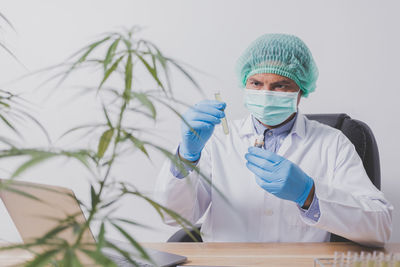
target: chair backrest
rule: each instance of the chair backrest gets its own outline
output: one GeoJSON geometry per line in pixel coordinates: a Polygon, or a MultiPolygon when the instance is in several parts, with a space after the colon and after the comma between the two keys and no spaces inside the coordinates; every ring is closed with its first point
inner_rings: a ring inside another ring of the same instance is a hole
{"type": "MultiPolygon", "coordinates": [[[[379,189],[381,184],[380,168],[379,153],[376,141],[370,128],[363,122],[351,118],[346,114],[343,113],[339,114],[307,114],[306,117],[311,120],[315,120],[335,128],[342,131],[345,136],[352,142],[356,150],[362,161],[367,174],[372,183],[379,189]]],[[[331,233],[330,242],[348,242],[349,240],[340,236],[331,233]]]]}
{"type": "Polygon", "coordinates": [[[346,114],[342,113],[340,114],[306,114],[307,119],[315,120],[335,128],[342,131],[354,145],[362,161],[367,174],[374,185],[380,190],[381,184],[380,164],[378,147],[374,135],[366,123],[353,119],[346,114]]]}

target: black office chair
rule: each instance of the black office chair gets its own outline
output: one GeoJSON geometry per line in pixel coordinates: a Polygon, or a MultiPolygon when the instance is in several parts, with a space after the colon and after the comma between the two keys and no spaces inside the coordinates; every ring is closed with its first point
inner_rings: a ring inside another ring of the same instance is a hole
{"type": "MultiPolygon", "coordinates": [[[[311,120],[315,120],[335,128],[341,130],[354,145],[362,161],[367,174],[374,185],[379,189],[381,185],[380,168],[379,154],[377,144],[371,129],[363,122],[351,118],[346,114],[307,114],[306,117],[311,120]]],[[[167,242],[194,242],[183,229],[180,229],[167,240],[167,242]]],[[[343,242],[348,240],[340,236],[333,234],[331,234],[330,242],[343,242]]],[[[201,243],[202,241],[201,236],[196,233],[193,229],[191,232],[201,243]]],[[[201,224],[195,224],[196,227],[200,232],[201,224]]]]}

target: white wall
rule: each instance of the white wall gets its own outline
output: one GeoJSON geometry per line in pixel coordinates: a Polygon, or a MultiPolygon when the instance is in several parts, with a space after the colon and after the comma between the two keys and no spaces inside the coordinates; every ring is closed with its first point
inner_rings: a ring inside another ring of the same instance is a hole
{"type": "MultiPolygon", "coordinates": [[[[302,38],[312,51],[320,71],[317,91],[301,103],[301,110],[306,113],[323,113],[344,112],[369,124],[375,134],[380,150],[382,174],[382,189],[386,196],[395,206],[392,242],[400,242],[400,202],[399,139],[399,87],[400,38],[398,33],[400,5],[398,1],[266,1],[217,1],[213,0],[193,1],[175,1],[155,0],[142,1],[112,0],[59,1],[49,0],[1,0],[0,9],[14,24],[18,33],[5,32],[6,40],[20,59],[31,71],[59,62],[94,38],[97,34],[122,26],[141,25],[146,27],[144,35],[158,44],[165,53],[186,62],[209,75],[193,72],[209,97],[214,90],[220,90],[228,105],[226,112],[229,119],[238,118],[246,114],[241,101],[241,92],[238,88],[234,71],[235,60],[250,42],[263,33],[274,32],[292,33],[302,38]]],[[[43,80],[43,76],[20,82],[16,85],[5,83],[26,72],[1,51],[0,80],[1,87],[25,92],[24,96],[38,105],[33,111],[46,126],[54,140],[66,129],[81,123],[98,119],[97,111],[89,105],[89,97],[70,102],[71,90],[64,88],[58,91],[47,101],[43,101],[48,91],[31,89],[43,80]]],[[[87,173],[75,163],[55,160],[24,175],[23,179],[67,186],[73,189],[79,197],[87,201],[89,197],[87,173]]],[[[125,201],[118,212],[157,227],[158,231],[146,231],[133,227],[129,230],[141,241],[163,241],[177,229],[163,225],[156,214],[140,200],[125,201]]],[[[151,164],[137,152],[118,164],[117,172],[146,191],[151,191],[163,159],[159,154],[151,164]]],[[[162,117],[162,122],[155,127],[167,138],[166,146],[173,149],[179,140],[179,121],[170,114],[162,117]]],[[[178,75],[174,80],[175,93],[189,103],[194,103],[202,98],[178,75]]],[[[30,125],[25,127],[30,145],[45,145],[45,140],[32,130],[30,125]]],[[[87,144],[84,139],[58,143],[62,145],[87,144]]],[[[0,171],[10,170],[11,163],[0,161],[0,171]]],[[[72,81],[76,84],[81,84],[85,77],[72,81]]]]}

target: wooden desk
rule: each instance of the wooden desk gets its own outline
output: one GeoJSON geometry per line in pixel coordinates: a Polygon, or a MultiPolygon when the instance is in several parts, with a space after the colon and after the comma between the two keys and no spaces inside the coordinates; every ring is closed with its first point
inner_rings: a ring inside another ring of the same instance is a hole
{"type": "MultiPolygon", "coordinates": [[[[279,267],[291,266],[300,267],[305,266],[310,267],[314,266],[314,258],[327,257],[332,257],[335,251],[342,252],[346,252],[349,250],[354,252],[369,251],[375,250],[359,246],[353,243],[142,243],[143,246],[186,256],[188,260],[185,265],[208,265],[231,266],[281,266],[279,267]]],[[[0,252],[0,266],[13,266],[18,263],[31,259],[33,255],[23,250],[15,250],[13,251],[4,251],[0,252]]],[[[384,249],[376,249],[385,253],[396,252],[400,253],[400,243],[394,244],[387,244],[384,249]]]]}
{"type": "MultiPolygon", "coordinates": [[[[371,251],[375,250],[369,248],[360,246],[353,243],[346,243],[341,243],[142,243],[143,246],[186,256],[188,260],[185,265],[208,265],[231,266],[293,266],[300,267],[305,266],[310,267],[314,266],[314,258],[328,257],[332,257],[335,251],[341,252],[354,251],[352,252],[371,251]]],[[[384,249],[374,249],[385,253],[394,252],[400,252],[400,243],[394,244],[387,244],[384,249]]]]}

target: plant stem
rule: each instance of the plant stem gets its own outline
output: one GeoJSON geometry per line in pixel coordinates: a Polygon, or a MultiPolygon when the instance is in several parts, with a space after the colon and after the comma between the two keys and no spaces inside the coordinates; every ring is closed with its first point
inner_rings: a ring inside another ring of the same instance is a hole
{"type": "Polygon", "coordinates": [[[88,219],[87,219],[84,227],[79,234],[79,235],[74,245],[75,246],[77,246],[80,242],[87,227],[88,228],[89,227],[92,220],[97,211],[97,206],[99,202],[100,204],[100,198],[110,173],[114,160],[115,160],[117,148],[120,141],[121,129],[122,122],[124,114],[126,110],[127,105],[127,101],[125,98],[124,101],[121,107],[118,121],[116,129],[117,129],[117,134],[115,139],[114,142],[112,155],[110,160],[108,163],[108,167],[106,173],[104,177],[100,183],[100,188],[98,193],[96,196],[98,200],[92,208],[89,215],[88,219]]]}

